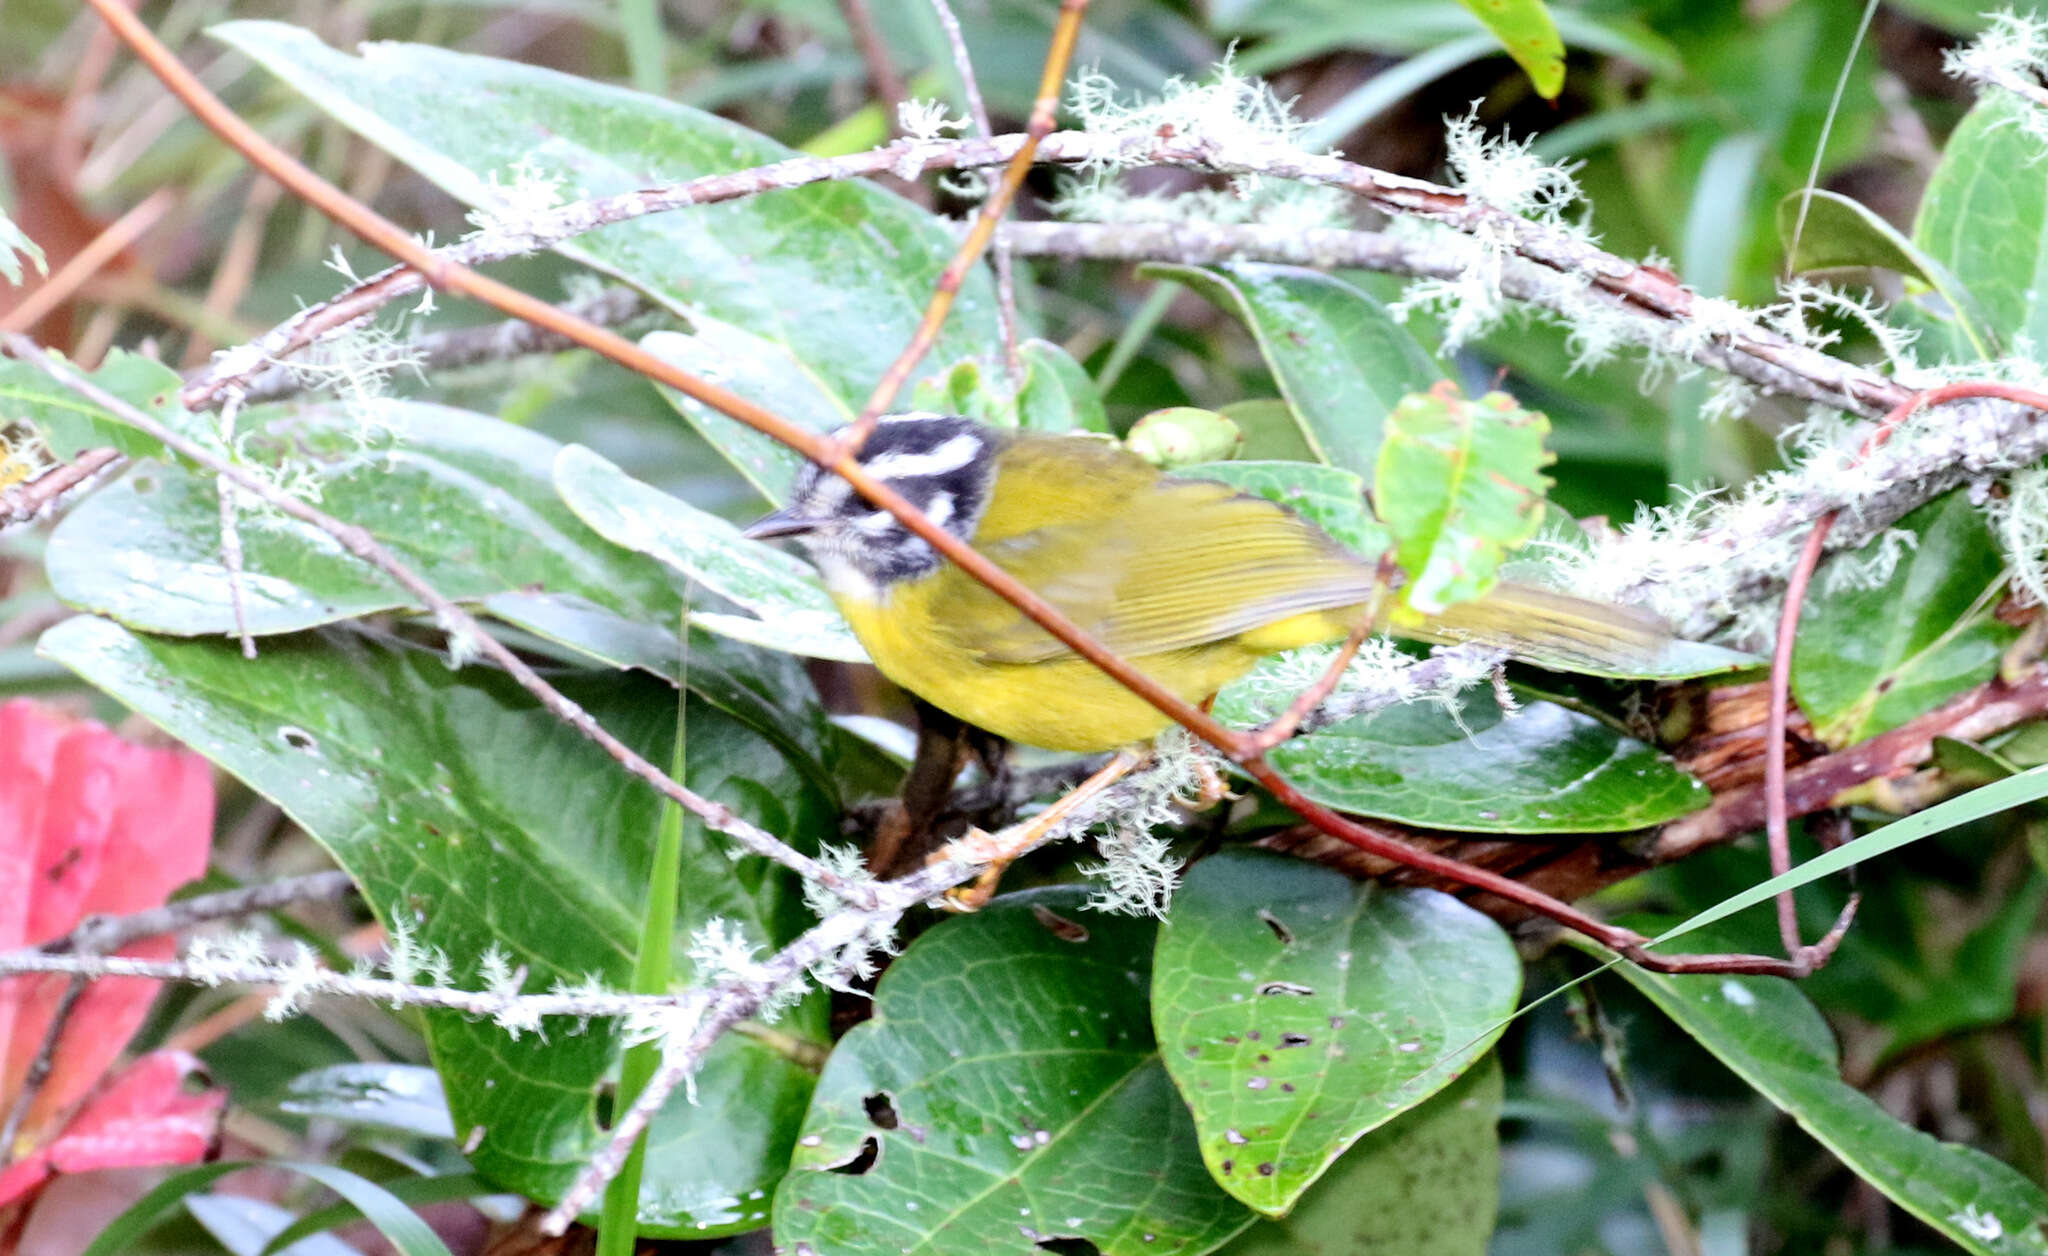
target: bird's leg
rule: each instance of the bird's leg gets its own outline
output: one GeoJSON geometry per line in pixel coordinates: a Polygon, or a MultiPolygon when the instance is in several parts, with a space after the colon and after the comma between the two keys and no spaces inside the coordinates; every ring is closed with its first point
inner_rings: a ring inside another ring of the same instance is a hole
{"type": "Polygon", "coordinates": [[[1366,638],[1377,631],[1392,587],[1393,551],[1389,550],[1380,559],[1366,613],[1344,642],[1328,666],[1315,683],[1298,695],[1285,711],[1265,725],[1245,735],[1240,759],[1262,754],[1292,737],[1305,719],[1317,709],[1332,693],[1366,638]]]}
{"type": "Polygon", "coordinates": [[[936,831],[969,748],[967,726],[954,717],[922,701],[917,701],[918,735],[915,757],[902,785],[899,797],[886,811],[866,854],[871,873],[889,880],[917,866],[937,845],[936,831]]]}
{"type": "Polygon", "coordinates": [[[977,827],[932,855],[931,862],[951,860],[986,865],[975,881],[946,894],[947,905],[957,911],[976,911],[993,897],[1002,876],[1011,863],[1041,843],[1057,827],[1144,761],[1146,756],[1138,751],[1120,751],[1102,768],[1037,815],[993,835],[977,827]]]}
{"type": "MultiPolygon", "coordinates": [[[[1176,796],[1173,801],[1178,805],[1192,812],[1201,812],[1209,810],[1224,800],[1235,800],[1241,796],[1231,791],[1204,747],[1198,743],[1190,749],[1193,757],[1192,769],[1196,779],[1196,788],[1192,795],[1176,796]]],[[[1212,711],[1217,695],[1212,694],[1201,703],[1201,710],[1206,714],[1212,711]]]]}

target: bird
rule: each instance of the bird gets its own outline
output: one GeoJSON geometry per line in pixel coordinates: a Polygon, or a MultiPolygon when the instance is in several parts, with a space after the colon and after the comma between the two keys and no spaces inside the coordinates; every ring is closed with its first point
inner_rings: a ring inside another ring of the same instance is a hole
{"type": "MultiPolygon", "coordinates": [[[[1187,702],[1204,702],[1274,652],[1346,639],[1360,625],[1383,582],[1379,557],[1355,554],[1286,506],[1213,480],[1170,474],[1105,437],[998,428],[958,415],[912,412],[886,416],[873,426],[856,457],[864,469],[1061,611],[1071,621],[1187,702]]],[[[809,552],[833,601],[876,666],[892,682],[948,714],[1010,741],[1056,751],[1097,752],[1143,744],[1165,729],[1170,719],[962,570],[839,476],[811,462],[796,475],[786,505],[743,530],[750,539],[794,538],[809,552]]],[[[1474,641],[1548,659],[1651,657],[1669,636],[1648,613],[1505,581],[1483,598],[1429,616],[1409,611],[1394,620],[1402,635],[1438,642],[1474,641]]]]}

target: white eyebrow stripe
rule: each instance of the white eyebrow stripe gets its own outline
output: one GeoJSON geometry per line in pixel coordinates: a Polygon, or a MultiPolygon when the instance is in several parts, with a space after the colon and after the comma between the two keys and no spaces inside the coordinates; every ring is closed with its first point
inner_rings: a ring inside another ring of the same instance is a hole
{"type": "Polygon", "coordinates": [[[926,453],[889,452],[865,462],[865,469],[877,478],[900,479],[939,474],[960,469],[973,460],[981,449],[981,439],[970,433],[962,433],[946,440],[926,453]]]}

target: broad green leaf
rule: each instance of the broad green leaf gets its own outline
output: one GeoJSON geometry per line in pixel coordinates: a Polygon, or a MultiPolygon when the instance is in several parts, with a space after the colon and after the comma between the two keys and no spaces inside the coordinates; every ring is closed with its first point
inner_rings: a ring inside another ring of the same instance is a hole
{"type": "Polygon", "coordinates": [[[1366,476],[1373,470],[1386,417],[1406,394],[1425,390],[1447,373],[1377,299],[1340,279],[1307,269],[1260,263],[1233,263],[1210,268],[1150,263],[1140,269],[1146,276],[1182,283],[1247,323],[1317,460],[1366,476]]]}
{"type": "MultiPolygon", "coordinates": [[[[476,667],[452,673],[436,654],[339,632],[271,641],[256,661],[244,661],[230,643],[141,638],[105,620],[81,615],[44,634],[42,650],[172,733],[278,804],[347,869],[386,928],[399,925],[451,959],[456,984],[477,988],[480,958],[493,947],[526,972],[529,992],[592,977],[623,987],[630,972],[658,810],[656,795],[499,675],[476,667]]],[[[492,1023],[432,1012],[423,1021],[458,1136],[477,1171],[500,1187],[543,1199],[556,1198],[606,1136],[598,1123],[599,1089],[620,1048],[614,1025],[555,1022],[516,1038],[492,1023]]],[[[803,1067],[752,1039],[728,1037],[698,1075],[698,1106],[679,1098],[656,1122],[642,1198],[642,1224],[655,1233],[703,1235],[756,1228],[765,1218],[764,1196],[781,1174],[813,1079],[803,1067]]],[[[687,712],[689,786],[800,845],[836,829],[836,807],[765,738],[693,696],[687,712]]],[[[680,934],[721,915],[764,947],[789,939],[807,923],[794,879],[754,858],[734,863],[721,840],[689,826],[680,934]]],[[[656,762],[668,762],[676,726],[677,700],[668,685],[628,674],[559,679],[557,684],[611,732],[656,762]]],[[[823,1039],[825,1001],[813,998],[781,1023],[800,1038],[823,1039]]]]}
{"type": "Polygon", "coordinates": [[[1982,314],[1986,330],[2006,344],[2048,345],[2048,198],[2048,182],[2039,177],[2048,148],[2033,128],[2034,105],[2009,92],[1994,90],[1983,93],[1975,106],[1951,134],[1923,193],[1912,241],[1968,290],[1982,314]]]}
{"type": "Polygon", "coordinates": [[[366,1125],[433,1138],[452,1139],[454,1134],[440,1078],[432,1068],[380,1061],[361,1061],[328,1066],[295,1076],[276,1105],[279,1110],[296,1116],[323,1117],[347,1124],[366,1125]]]}
{"type": "Polygon", "coordinates": [[[1363,1136],[1305,1196],[1288,1218],[1258,1222],[1221,1250],[1224,1256],[1484,1256],[1494,1229],[1501,1167],[1499,1125],[1503,1086],[1499,1059],[1491,1054],[1422,1104],[1363,1136]]]}
{"type": "Polygon", "coordinates": [[[1464,399],[1451,384],[1404,398],[1389,416],[1375,467],[1373,496],[1379,517],[1393,535],[1399,563],[1410,579],[1402,594],[1406,604],[1423,613],[1438,613],[1452,603],[1477,598],[1493,587],[1506,554],[1533,538],[1542,526],[1545,493],[1551,481],[1541,470],[1555,460],[1542,443],[1550,425],[1541,413],[1520,408],[1508,395],[1494,392],[1475,400],[1464,399]]]}
{"type": "Polygon", "coordinates": [[[1564,46],[1556,25],[1542,0],[1460,0],[1461,4],[1495,35],[1510,55],[1529,77],[1538,94],[1553,101],[1561,90],[1565,75],[1564,46]]]}
{"type": "MultiPolygon", "coordinates": [[[[1904,723],[1995,674],[2001,653],[2019,631],[1991,617],[1993,596],[2004,580],[2003,560],[1985,522],[1969,502],[1967,491],[1958,490],[1905,516],[1896,526],[1918,537],[1884,582],[1874,587],[1826,590],[1829,568],[1824,566],[1803,608],[1792,664],[1792,690],[1822,739],[1838,747],[1858,742],[1904,723]]],[[[1854,555],[1836,555],[1832,564],[1880,562],[1886,542],[1881,536],[1854,555]]]]}
{"type": "Polygon", "coordinates": [[[1966,1250],[1984,1256],[2041,1256],[2048,1248],[2042,1225],[2048,1214],[2048,1194],[2013,1169],[1968,1146],[1942,1142],[1895,1119],[1868,1096],[1841,1080],[1838,1053],[1827,1025],[1795,984],[1781,979],[1716,975],[1673,976],[1622,964],[1616,970],[1709,1051],[1885,1196],[1966,1250]]]}
{"type": "Polygon", "coordinates": [[[1313,463],[1282,461],[1239,461],[1206,463],[1185,467],[1174,473],[1183,478],[1216,480],[1285,505],[1327,532],[1345,548],[1365,559],[1374,559],[1392,543],[1388,531],[1373,518],[1365,506],[1363,478],[1349,470],[1313,463]]]}
{"type": "Polygon", "coordinates": [[[1514,1008],[1521,986],[1521,962],[1505,933],[1491,919],[1444,893],[1355,883],[1340,873],[1292,858],[1251,850],[1226,850],[1195,864],[1175,896],[1154,952],[1152,1017],[1167,1070],[1192,1110],[1204,1162],[1223,1189],[1266,1216],[1284,1216],[1355,1140],[1444,1089],[1491,1046],[1514,1008]]]}
{"type": "MultiPolygon", "coordinates": [[[[33,425],[58,458],[70,460],[89,447],[110,446],[131,457],[155,457],[165,453],[162,443],[120,420],[28,362],[0,359],[0,427],[21,420],[33,425]]],[[[177,400],[182,381],[175,371],[154,360],[115,347],[97,370],[81,373],[108,392],[137,407],[179,433],[215,446],[213,417],[192,415],[177,400]]]]}
{"type": "MultiPolygon", "coordinates": [[[[1491,693],[1483,689],[1439,704],[1418,702],[1384,709],[1285,742],[1267,755],[1274,767],[1316,801],[1337,809],[1419,826],[1473,832],[1536,835],[1629,830],[1666,822],[1709,804],[1712,793],[1655,750],[1589,716],[1546,701],[1526,702],[1515,715],[1504,717],[1491,693]]],[[[1218,718],[1245,727],[1270,718],[1292,697],[1293,687],[1274,679],[1271,661],[1223,691],[1215,704],[1218,718]]]]}
{"type": "Polygon", "coordinates": [[[554,479],[564,501],[594,530],[617,545],[653,557],[758,617],[754,622],[722,613],[692,614],[693,623],[787,652],[852,662],[868,659],[808,564],[774,547],[744,538],[736,526],[640,482],[590,450],[574,445],[565,447],[555,460],[554,479]]]}
{"type": "MultiPolygon", "coordinates": [[[[329,48],[301,27],[240,20],[214,27],[211,33],[266,67],[323,110],[469,205],[493,207],[505,204],[504,188],[525,172],[527,183],[556,180],[562,201],[614,194],[779,161],[799,155],[765,136],[688,106],[541,68],[418,45],[374,42],[357,58],[329,48]]],[[[779,343],[842,404],[862,400],[910,336],[958,240],[938,218],[865,181],[835,181],[614,224],[557,245],[561,253],[633,284],[686,317],[710,316],[779,343]]],[[[932,361],[952,361],[998,342],[993,283],[984,267],[966,276],[956,306],[934,347],[932,361]]]]}
{"type": "MultiPolygon", "coordinates": [[[[674,625],[682,603],[662,572],[608,545],[554,498],[548,471],[558,445],[541,435],[485,417],[426,403],[392,402],[381,417],[392,433],[389,447],[360,448],[355,421],[328,408],[308,408],[304,421],[275,425],[269,433],[293,444],[315,473],[324,509],[368,530],[446,595],[462,600],[515,590],[575,593],[624,616],[674,625]]],[[[172,467],[140,467],[70,510],[51,540],[47,560],[52,584],[64,600],[145,630],[185,635],[228,633],[235,628],[213,476],[172,467]]],[[[287,632],[414,604],[409,595],[319,531],[296,521],[249,510],[238,525],[246,561],[242,581],[247,626],[255,634],[287,632]]]]}
{"type": "Polygon", "coordinates": [[[1786,195],[1776,207],[1779,235],[1789,252],[1788,265],[1796,272],[1851,267],[1881,267],[1933,288],[1947,304],[1981,359],[1992,360],[2002,353],[1999,340],[1970,291],[1939,261],[1873,211],[1853,199],[1825,189],[1811,188],[1786,195]]]}
{"type": "Polygon", "coordinates": [[[22,257],[28,258],[39,274],[48,275],[47,261],[42,249],[21,230],[4,212],[0,212],[0,275],[11,284],[20,285],[23,278],[22,257]]]}
{"type": "MultiPolygon", "coordinates": [[[[739,395],[792,422],[818,432],[828,432],[852,420],[854,411],[806,368],[787,345],[699,314],[691,334],[664,330],[649,332],[640,342],[651,354],[739,395]]],[[[765,499],[779,506],[787,502],[790,486],[805,459],[780,442],[665,385],[660,392],[716,448],[765,499]]]]}
{"type": "Polygon", "coordinates": [[[774,1208],[777,1245],[837,1256],[914,1252],[935,1256],[1042,1256],[1041,1243],[1082,1239],[1107,1256],[1206,1252],[1243,1227],[1252,1215],[1215,1185],[1202,1165],[1191,1121],[1161,1062],[1146,1004],[1155,934],[1154,922],[1082,911],[1086,890],[1064,887],[1002,897],[978,914],[946,920],[918,939],[885,973],[875,995],[873,1018],[847,1032],[827,1062],[774,1208]]]}

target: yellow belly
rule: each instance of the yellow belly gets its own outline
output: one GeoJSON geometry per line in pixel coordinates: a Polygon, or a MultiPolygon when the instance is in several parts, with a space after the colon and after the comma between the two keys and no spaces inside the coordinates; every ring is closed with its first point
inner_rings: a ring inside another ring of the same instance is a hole
{"type": "MultiPolygon", "coordinates": [[[[906,690],[964,720],[1013,741],[1054,750],[1094,753],[1151,739],[1169,725],[1168,718],[1088,662],[1075,656],[1034,663],[992,663],[978,656],[924,613],[919,589],[915,584],[891,589],[887,607],[866,600],[840,599],[839,604],[853,631],[883,674],[906,690]]],[[[1200,703],[1246,672],[1263,656],[1286,648],[1343,638],[1357,611],[1350,609],[1301,615],[1213,643],[1130,659],[1139,669],[1185,700],[1200,703]]]]}

